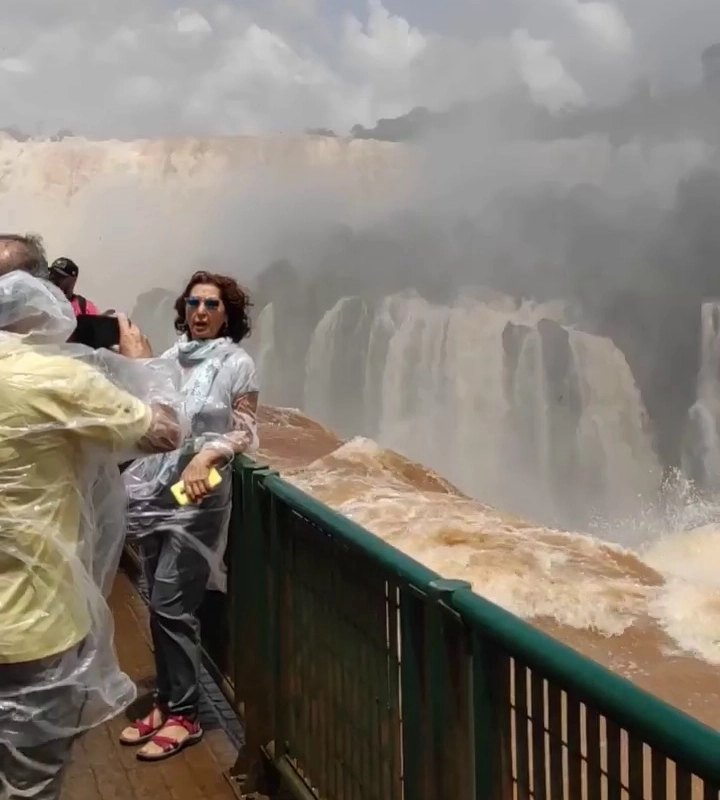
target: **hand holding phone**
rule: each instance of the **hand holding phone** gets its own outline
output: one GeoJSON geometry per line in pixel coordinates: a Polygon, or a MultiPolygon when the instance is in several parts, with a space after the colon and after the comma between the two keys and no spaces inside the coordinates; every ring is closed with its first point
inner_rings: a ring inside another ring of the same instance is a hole
{"type": "MultiPolygon", "coordinates": [[[[190,504],[190,500],[185,490],[184,481],[179,481],[171,487],[171,491],[178,505],[182,506],[186,506],[190,504]]],[[[208,481],[212,489],[216,488],[222,481],[222,476],[216,468],[212,468],[208,475],[208,481]]]]}
{"type": "Polygon", "coordinates": [[[152,349],[146,336],[144,336],[137,326],[133,324],[125,314],[117,314],[116,320],[119,326],[119,350],[120,354],[130,358],[142,359],[147,358],[152,358],[152,349]]]}
{"type": "Polygon", "coordinates": [[[110,349],[120,343],[120,327],[117,317],[82,314],[76,316],[76,328],[69,341],[82,344],[94,349],[110,349]]]}

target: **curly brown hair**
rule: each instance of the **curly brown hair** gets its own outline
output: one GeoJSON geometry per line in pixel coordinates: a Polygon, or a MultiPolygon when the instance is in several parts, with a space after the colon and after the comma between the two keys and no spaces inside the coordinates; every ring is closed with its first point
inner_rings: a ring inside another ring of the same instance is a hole
{"type": "Polygon", "coordinates": [[[234,278],[206,271],[198,271],[192,275],[181,295],[177,299],[174,306],[176,314],[174,326],[178,333],[186,333],[188,329],[186,318],[186,300],[193,288],[199,284],[208,284],[216,286],[219,290],[227,316],[227,324],[223,332],[235,342],[239,342],[251,334],[251,326],[249,310],[252,306],[247,292],[234,278]]]}

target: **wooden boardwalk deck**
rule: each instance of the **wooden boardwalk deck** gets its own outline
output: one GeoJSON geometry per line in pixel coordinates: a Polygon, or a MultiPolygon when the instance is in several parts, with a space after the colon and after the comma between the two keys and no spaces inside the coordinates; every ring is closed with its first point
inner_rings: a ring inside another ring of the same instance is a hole
{"type": "MultiPolygon", "coordinates": [[[[236,751],[222,729],[207,730],[203,741],[167,761],[154,764],[144,764],[136,760],[134,750],[120,746],[117,740],[118,734],[127,723],[126,715],[122,715],[109,723],[90,732],[76,744],[73,761],[66,777],[63,800],[172,800],[233,800],[236,796],[223,773],[234,763],[236,751]]],[[[111,603],[115,617],[117,647],[121,665],[139,686],[140,704],[153,676],[153,664],[144,603],[123,573],[118,576],[112,595],[111,603]]]]}

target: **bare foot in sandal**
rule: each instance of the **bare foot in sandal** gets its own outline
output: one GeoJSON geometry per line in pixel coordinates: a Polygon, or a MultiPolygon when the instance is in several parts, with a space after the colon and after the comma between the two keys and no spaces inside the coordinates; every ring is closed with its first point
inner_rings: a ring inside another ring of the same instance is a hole
{"type": "Polygon", "coordinates": [[[198,722],[177,716],[169,716],[159,731],[157,731],[137,754],[137,758],[142,761],[159,761],[170,757],[180,752],[187,747],[197,743],[203,737],[203,732],[198,722]]]}
{"type": "Polygon", "coordinates": [[[122,745],[130,746],[142,744],[150,740],[162,727],[165,721],[165,716],[156,705],[151,712],[145,717],[137,720],[122,731],[119,739],[122,745]]]}

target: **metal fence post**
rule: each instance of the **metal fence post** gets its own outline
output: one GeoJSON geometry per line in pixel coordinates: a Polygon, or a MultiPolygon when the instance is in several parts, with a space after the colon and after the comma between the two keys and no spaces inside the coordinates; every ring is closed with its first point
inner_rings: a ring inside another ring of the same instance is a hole
{"type": "Polygon", "coordinates": [[[509,658],[502,659],[490,643],[477,630],[469,632],[472,657],[472,679],[474,767],[475,794],[476,800],[499,800],[512,794],[511,773],[512,743],[509,722],[510,717],[509,658]],[[507,725],[497,709],[503,704],[507,704],[507,725]],[[506,681],[502,679],[503,667],[508,673],[506,681]],[[501,792],[503,777],[508,782],[501,792]]]}
{"type": "Polygon", "coordinates": [[[234,528],[233,533],[240,541],[233,547],[233,555],[240,560],[234,573],[233,599],[236,616],[234,651],[233,655],[236,677],[235,698],[244,704],[245,741],[232,772],[243,794],[264,789],[265,777],[263,749],[272,739],[272,718],[269,694],[273,675],[268,670],[268,644],[274,625],[270,613],[269,602],[267,538],[268,534],[262,508],[262,481],[273,472],[267,468],[249,464],[241,468],[242,483],[241,494],[243,529],[234,528]]]}
{"type": "Polygon", "coordinates": [[[425,693],[426,682],[425,673],[425,597],[405,586],[400,593],[402,717],[402,738],[403,776],[405,796],[409,800],[431,800],[435,795],[430,778],[430,747],[429,714],[425,693]]]}
{"type": "Polygon", "coordinates": [[[241,634],[244,616],[242,590],[244,581],[243,568],[246,561],[244,554],[247,538],[245,490],[245,473],[249,465],[238,459],[235,464],[233,478],[233,493],[229,535],[230,561],[228,567],[228,591],[230,606],[231,675],[236,711],[243,717],[242,700],[241,695],[244,676],[242,672],[244,661],[240,655],[241,634]]]}
{"type": "Polygon", "coordinates": [[[472,699],[471,664],[467,633],[460,618],[452,609],[452,598],[455,592],[472,588],[468,582],[458,580],[438,579],[427,584],[429,601],[426,622],[428,629],[426,640],[429,687],[432,712],[432,753],[434,765],[435,797],[451,797],[455,800],[474,800],[474,781],[472,737],[472,699]]]}

